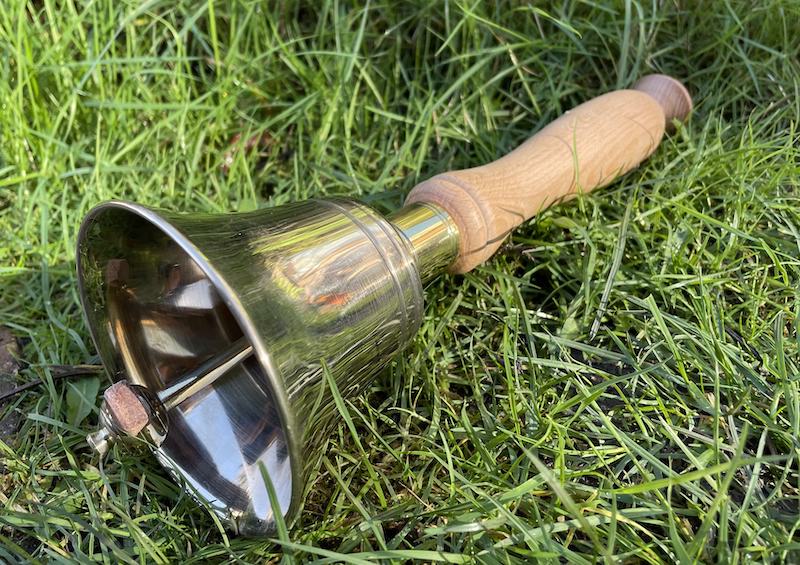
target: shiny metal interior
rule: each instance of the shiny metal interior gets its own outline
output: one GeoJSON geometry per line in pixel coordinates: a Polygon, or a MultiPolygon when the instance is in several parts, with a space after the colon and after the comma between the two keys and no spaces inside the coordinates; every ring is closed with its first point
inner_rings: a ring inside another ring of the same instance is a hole
{"type": "MultiPolygon", "coordinates": [[[[220,293],[191,254],[152,221],[122,208],[110,207],[96,216],[85,235],[80,264],[84,289],[91,302],[90,315],[105,364],[114,375],[158,393],[180,384],[183,377],[243,337],[243,331],[220,293]]],[[[292,479],[287,440],[263,366],[251,355],[212,384],[201,388],[168,411],[168,432],[156,455],[199,498],[235,529],[253,528],[252,519],[242,524],[242,516],[257,517],[255,525],[272,522],[272,511],[263,481],[261,464],[273,482],[282,508],[289,509],[292,479]]]]}

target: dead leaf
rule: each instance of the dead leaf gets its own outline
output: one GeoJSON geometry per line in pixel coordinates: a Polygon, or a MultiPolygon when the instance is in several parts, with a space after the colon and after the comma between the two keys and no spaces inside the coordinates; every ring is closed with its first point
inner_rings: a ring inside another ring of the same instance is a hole
{"type": "Polygon", "coordinates": [[[10,329],[4,326],[0,326],[0,383],[8,382],[17,375],[20,367],[20,349],[18,340],[13,334],[10,329]]]}
{"type": "MultiPolygon", "coordinates": [[[[0,326],[0,395],[7,393],[15,388],[15,380],[20,368],[20,347],[19,342],[10,329],[4,326],[0,326]]],[[[0,440],[7,443],[11,440],[18,429],[21,421],[21,415],[17,410],[13,409],[0,419],[0,440]]]]}

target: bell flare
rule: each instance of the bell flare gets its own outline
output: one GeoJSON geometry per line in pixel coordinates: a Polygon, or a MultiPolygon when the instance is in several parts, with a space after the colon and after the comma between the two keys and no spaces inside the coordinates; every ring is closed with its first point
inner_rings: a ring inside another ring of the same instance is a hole
{"type": "MultiPolygon", "coordinates": [[[[197,500],[217,514],[229,528],[243,535],[265,535],[275,531],[275,511],[289,520],[301,506],[306,476],[319,463],[320,451],[337,416],[333,394],[350,397],[362,391],[374,377],[418,332],[423,310],[419,257],[433,257],[429,245],[418,252],[415,240],[431,242],[430,225],[424,231],[398,227],[364,204],[342,199],[310,200],[247,213],[180,215],[120,201],[103,203],[87,214],[78,237],[78,278],[82,304],[95,345],[112,379],[146,391],[166,412],[166,431],[152,447],[160,461],[197,500]]],[[[448,260],[439,253],[435,261],[448,260]]]]}

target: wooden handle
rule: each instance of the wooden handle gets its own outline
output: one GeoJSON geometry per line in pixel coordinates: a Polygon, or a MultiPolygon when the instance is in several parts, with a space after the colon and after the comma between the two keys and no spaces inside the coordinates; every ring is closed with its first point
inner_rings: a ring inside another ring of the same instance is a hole
{"type": "Polygon", "coordinates": [[[440,174],[417,185],[409,194],[406,203],[425,202],[436,204],[448,212],[459,228],[460,238],[459,257],[449,270],[455,273],[465,273],[489,258],[514,228],[552,204],[605,185],[636,167],[656,149],[666,129],[671,127],[673,120],[684,121],[692,107],[691,97],[680,82],[665,75],[649,75],[640,80],[632,90],[620,90],[602,95],[567,112],[504,157],[483,166],[440,174]]]}

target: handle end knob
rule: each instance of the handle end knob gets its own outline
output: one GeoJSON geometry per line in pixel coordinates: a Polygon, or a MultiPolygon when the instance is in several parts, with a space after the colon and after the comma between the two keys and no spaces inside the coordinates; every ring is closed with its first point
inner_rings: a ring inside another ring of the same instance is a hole
{"type": "Polygon", "coordinates": [[[673,120],[684,122],[693,108],[692,98],[683,84],[679,81],[669,76],[660,74],[651,74],[642,78],[634,85],[633,89],[646,93],[658,102],[664,111],[667,131],[673,130],[673,120]]]}

